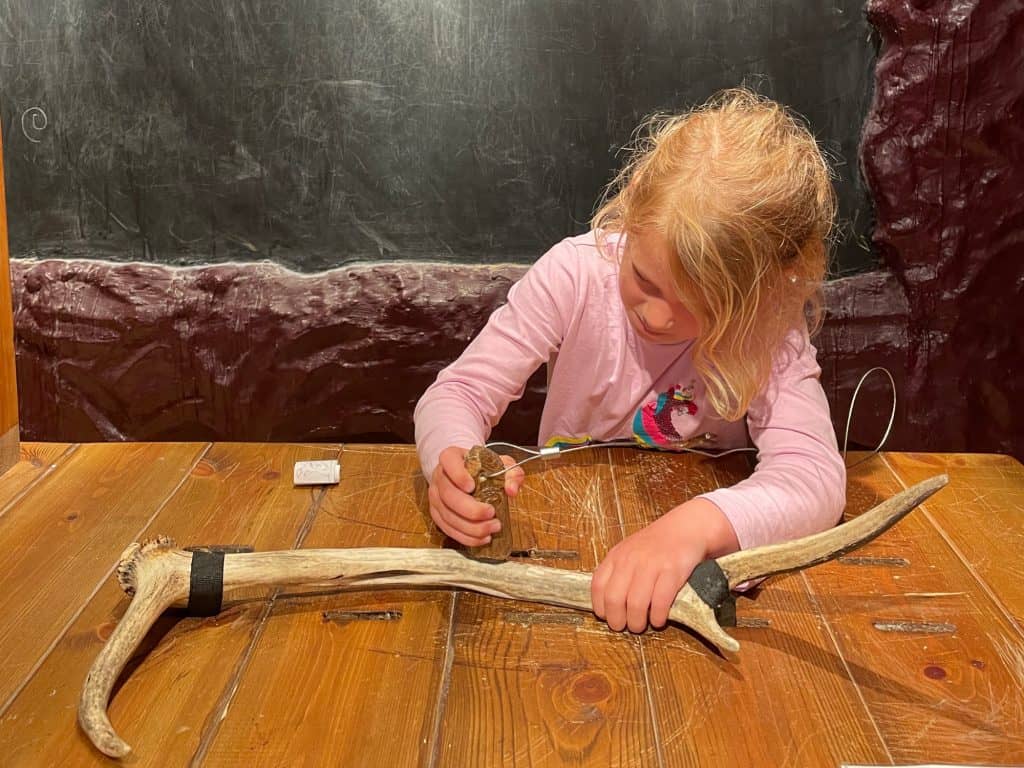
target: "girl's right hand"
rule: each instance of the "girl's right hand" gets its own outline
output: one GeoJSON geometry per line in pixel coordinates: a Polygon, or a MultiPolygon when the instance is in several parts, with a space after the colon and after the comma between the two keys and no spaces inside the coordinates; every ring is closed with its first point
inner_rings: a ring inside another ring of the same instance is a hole
{"type": "MultiPolygon", "coordinates": [[[[478,501],[471,495],[474,488],[474,480],[464,467],[467,449],[451,446],[442,451],[431,479],[428,494],[430,513],[435,524],[448,536],[466,546],[481,546],[490,542],[491,536],[501,530],[500,522],[495,519],[495,511],[492,506],[478,501]]],[[[505,473],[505,491],[510,496],[516,496],[525,476],[522,468],[515,468],[505,473]]],[[[500,456],[507,467],[515,463],[510,456],[500,456]]]]}

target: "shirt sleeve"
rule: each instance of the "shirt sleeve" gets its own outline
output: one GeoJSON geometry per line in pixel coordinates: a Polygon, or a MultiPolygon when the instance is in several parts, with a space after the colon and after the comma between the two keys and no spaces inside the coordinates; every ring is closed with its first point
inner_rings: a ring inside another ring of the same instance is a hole
{"type": "Polygon", "coordinates": [[[579,256],[574,245],[567,240],[556,245],[537,261],[509,291],[506,304],[494,311],[482,331],[476,336],[457,360],[443,370],[417,403],[414,414],[416,444],[422,470],[428,480],[436,466],[440,452],[451,445],[468,448],[484,442],[511,402],[521,397],[528,379],[559,347],[574,314],[578,298],[584,294],[579,284],[583,277],[582,271],[575,268],[579,256]]]}
{"type": "Polygon", "coordinates": [[[820,368],[816,361],[816,352],[805,333],[793,332],[788,336],[776,361],[767,387],[752,402],[747,414],[748,431],[758,451],[758,464],[750,477],[732,486],[700,495],[718,505],[734,527],[741,549],[789,540],[822,531],[836,524],[845,508],[846,468],[838,449],[827,400],[820,384],[820,368]]]}

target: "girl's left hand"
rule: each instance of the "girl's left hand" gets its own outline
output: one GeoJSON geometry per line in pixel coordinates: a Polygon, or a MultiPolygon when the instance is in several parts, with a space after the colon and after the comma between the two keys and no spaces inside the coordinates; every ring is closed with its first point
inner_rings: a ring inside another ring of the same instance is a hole
{"type": "Polygon", "coordinates": [[[739,548],[731,525],[716,505],[704,499],[694,499],[675,508],[643,529],[625,539],[611,549],[594,573],[591,590],[594,613],[616,631],[626,628],[635,633],[643,632],[648,626],[663,627],[667,622],[670,606],[696,566],[709,556],[717,556],[739,548]]]}

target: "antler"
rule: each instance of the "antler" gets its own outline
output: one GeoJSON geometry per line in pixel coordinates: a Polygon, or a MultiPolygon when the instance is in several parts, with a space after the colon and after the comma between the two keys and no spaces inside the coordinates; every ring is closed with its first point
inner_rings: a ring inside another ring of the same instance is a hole
{"type": "Polygon", "coordinates": [[[125,613],[94,662],[85,680],[79,704],[78,721],[97,749],[112,757],[124,757],[131,751],[130,746],[118,737],[107,716],[106,708],[114,683],[128,661],[158,617],[189,590],[189,554],[173,548],[175,542],[165,536],[141,544],[133,543],[122,553],[117,569],[117,577],[122,588],[132,599],[125,613]]]}
{"type": "Polygon", "coordinates": [[[819,533],[788,542],[760,547],[723,556],[716,561],[726,575],[730,589],[745,581],[809,567],[837,558],[869,542],[890,528],[912,510],[948,483],[948,476],[942,474],[923,481],[886,500],[851,521],[819,533]]]}
{"type": "MultiPolygon", "coordinates": [[[[188,605],[194,612],[217,613],[220,609],[222,595],[245,588],[267,585],[367,589],[390,587],[455,587],[501,597],[591,611],[591,574],[526,564],[481,562],[454,550],[393,548],[333,549],[223,554],[177,550],[172,540],[162,537],[143,544],[132,544],[122,555],[118,568],[118,581],[133,600],[87,674],[79,706],[79,723],[95,746],[110,757],[125,757],[132,749],[114,732],[105,710],[115,681],[156,619],[167,607],[188,605]]],[[[785,544],[753,549],[702,563],[676,597],[668,618],[700,633],[721,650],[736,652],[740,645],[717,624],[714,611],[728,595],[729,588],[748,579],[816,564],[855,548],[887,529],[948,481],[944,475],[919,484],[836,529],[785,544]]]]}

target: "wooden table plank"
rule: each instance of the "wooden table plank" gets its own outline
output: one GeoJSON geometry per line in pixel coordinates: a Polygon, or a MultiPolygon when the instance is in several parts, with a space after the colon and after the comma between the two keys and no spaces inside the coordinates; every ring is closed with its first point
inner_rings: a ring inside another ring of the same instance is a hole
{"type": "Polygon", "coordinates": [[[35,486],[0,519],[0,548],[5,560],[0,577],[0,708],[4,709],[51,643],[60,637],[70,621],[110,572],[126,542],[134,538],[149,522],[206,448],[201,444],[96,444],[79,448],[35,486]]]}
{"type": "Polygon", "coordinates": [[[453,666],[442,734],[440,765],[465,766],[469,754],[474,765],[580,766],[657,765],[659,760],[638,642],[632,636],[613,633],[592,617],[512,602],[495,603],[478,596],[460,596],[456,616],[453,666]]]}
{"type": "MultiPolygon", "coordinates": [[[[208,765],[280,766],[301,763],[311,765],[427,765],[434,748],[435,715],[445,673],[445,658],[450,627],[452,592],[438,591],[390,591],[278,598],[227,715],[205,758],[208,765]]],[[[426,486],[419,474],[415,453],[409,448],[358,446],[342,451],[341,483],[326,494],[304,548],[379,546],[437,547],[443,539],[426,517],[426,486]]]]}
{"type": "MultiPolygon", "coordinates": [[[[469,754],[474,765],[657,765],[660,761],[650,714],[648,693],[637,640],[613,632],[591,615],[462,593],[458,596],[454,628],[454,658],[441,739],[440,765],[463,766],[469,754]]],[[[515,549],[578,551],[578,559],[554,558],[541,561],[549,565],[591,572],[610,547],[619,540],[621,527],[616,506],[607,448],[531,464],[521,495],[512,501],[515,549]]]]}
{"type": "MultiPolygon", "coordinates": [[[[930,500],[879,539],[836,563],[802,573],[809,586],[896,764],[941,762],[1006,764],[1024,762],[1024,645],[1017,630],[929,520],[933,504],[930,500]]],[[[847,515],[860,513],[904,487],[877,456],[853,468],[849,474],[847,515]]],[[[941,490],[933,499],[946,504],[941,490]]],[[[974,518],[980,528],[986,521],[974,518]]]]}
{"type": "Polygon", "coordinates": [[[525,465],[527,473],[526,480],[517,497],[510,499],[514,550],[536,550],[539,556],[526,561],[588,572],[592,572],[611,547],[621,539],[621,527],[610,466],[608,449],[598,449],[542,460],[525,465]]]}
{"type": "MultiPolygon", "coordinates": [[[[136,750],[132,765],[186,765],[207,731],[220,716],[218,705],[229,698],[236,672],[269,606],[263,589],[213,618],[183,620],[170,613],[154,627],[109,707],[112,723],[136,750]]],[[[145,537],[166,533],[185,545],[239,543],[265,549],[291,548],[323,496],[323,490],[293,487],[291,480],[294,461],[336,457],[339,447],[272,444],[215,444],[197,464],[181,487],[148,528],[145,537]]],[[[71,765],[110,765],[75,726],[76,706],[84,675],[128,603],[113,578],[108,579],[0,721],[0,753],[8,766],[71,765]]],[[[137,484],[128,473],[120,479],[120,495],[129,500],[137,484]]],[[[124,531],[111,544],[119,553],[136,535],[124,531]]],[[[146,460],[135,467],[138,475],[152,480],[146,460]]],[[[109,570],[118,556],[104,554],[99,560],[109,570]]],[[[174,455],[174,446],[163,446],[168,455],[174,455]]]]}
{"type": "Polygon", "coordinates": [[[36,483],[56,468],[57,464],[64,460],[76,449],[77,445],[62,443],[22,443],[20,447],[20,460],[0,477],[0,519],[8,510],[8,506],[17,500],[36,483]]]}
{"type": "MultiPolygon", "coordinates": [[[[726,629],[741,643],[739,654],[723,656],[688,630],[676,627],[646,634],[642,639],[666,765],[704,766],[711,756],[722,765],[837,765],[841,762],[887,763],[889,758],[859,695],[831,641],[799,576],[774,579],[757,592],[756,599],[740,598],[738,608],[740,627],[726,629]],[[770,728],[743,725],[770,721],[770,728]]],[[[628,534],[638,530],[681,502],[713,488],[733,484],[750,473],[745,457],[730,457],[714,460],[693,456],[673,456],[621,452],[613,470],[628,534]]]]}
{"type": "Polygon", "coordinates": [[[981,580],[1016,623],[1018,628],[1024,631],[1024,545],[1024,465],[1009,456],[996,455],[899,453],[886,455],[885,460],[906,486],[912,485],[936,474],[946,472],[950,478],[950,484],[929,502],[926,513],[935,526],[945,535],[977,578],[981,580]]]}

